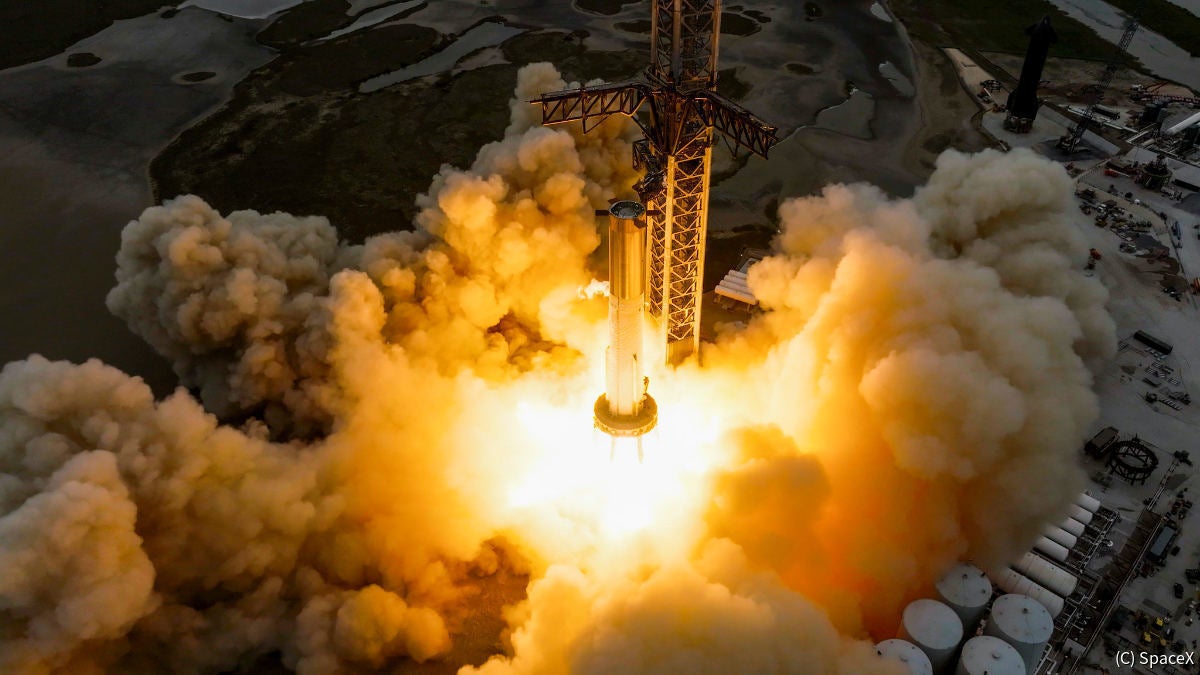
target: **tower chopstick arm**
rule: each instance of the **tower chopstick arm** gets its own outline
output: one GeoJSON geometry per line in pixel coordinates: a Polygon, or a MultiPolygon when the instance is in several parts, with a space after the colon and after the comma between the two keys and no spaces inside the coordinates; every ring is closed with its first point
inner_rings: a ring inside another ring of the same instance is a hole
{"type": "Polygon", "coordinates": [[[590,129],[611,115],[620,114],[633,117],[647,96],[647,90],[644,84],[633,82],[603,84],[547,93],[529,102],[540,104],[542,109],[542,124],[547,125],[578,121],[582,121],[586,129],[590,129]]]}
{"type": "Polygon", "coordinates": [[[736,146],[745,148],[761,156],[766,157],[770,148],[779,141],[777,134],[777,128],[766,123],[751,113],[726,98],[711,92],[707,92],[698,97],[697,102],[701,116],[704,122],[723,134],[736,146]]]}

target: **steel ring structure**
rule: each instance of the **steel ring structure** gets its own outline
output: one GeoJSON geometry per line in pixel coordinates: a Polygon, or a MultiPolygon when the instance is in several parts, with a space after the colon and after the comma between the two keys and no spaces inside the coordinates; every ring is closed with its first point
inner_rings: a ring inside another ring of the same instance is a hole
{"type": "Polygon", "coordinates": [[[1159,459],[1155,452],[1145,444],[1136,438],[1120,441],[1116,443],[1107,463],[1107,467],[1110,473],[1114,474],[1132,483],[1144,483],[1159,465],[1159,459]]]}

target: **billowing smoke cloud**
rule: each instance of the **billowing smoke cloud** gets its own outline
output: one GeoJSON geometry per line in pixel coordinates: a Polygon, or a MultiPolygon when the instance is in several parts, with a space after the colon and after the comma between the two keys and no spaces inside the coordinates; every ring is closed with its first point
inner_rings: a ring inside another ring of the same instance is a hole
{"type": "Polygon", "coordinates": [[[821,196],[784,203],[777,254],[751,269],[749,283],[768,312],[744,332],[727,336],[717,357],[753,375],[748,418],[774,424],[820,462],[821,472],[795,465],[794,454],[784,453],[774,469],[733,472],[731,493],[756,497],[793,491],[754,484],[763,476],[792,472],[810,495],[828,494],[820,504],[793,509],[760,509],[768,525],[745,524],[737,512],[726,529],[735,540],[757,537],[764,526],[783,549],[762,554],[793,586],[826,606],[842,628],[855,630],[863,619],[877,635],[889,629],[900,606],[955,559],[973,559],[986,566],[1001,566],[1034,537],[1044,517],[1060,513],[1083,482],[1073,451],[1098,411],[1085,359],[1105,357],[1115,349],[1114,327],[1104,308],[1107,293],[1099,283],[1077,272],[1087,250],[1069,221],[1071,184],[1062,169],[1023,150],[1005,155],[991,151],[972,156],[944,153],[930,181],[911,201],[892,201],[870,186],[830,186],[821,196]],[[812,514],[812,519],[783,517],[794,512],[812,514]]]}
{"type": "Polygon", "coordinates": [[[1069,182],[1060,169],[1027,153],[943,156],[931,181],[912,201],[893,201],[869,186],[831,186],[819,197],[785,202],[775,255],[753,268],[750,282],[766,311],[710,347],[704,364],[650,375],[663,414],[641,466],[590,432],[590,407],[601,386],[605,299],[592,295],[600,243],[593,212],[630,191],[632,125],[614,119],[597,130],[543,129],[525,98],[566,84],[545,64],[523,69],[506,138],[483,148],[469,171],[444,167],[423,197],[415,229],[345,246],[325,219],[245,211],[222,216],[193,196],[149,209],[125,230],[109,307],[170,361],[186,387],[157,402],[143,382],[97,362],[74,365],[32,357],[0,371],[0,668],[6,672],[169,670],[206,673],[271,658],[304,674],[387,668],[403,661],[471,660],[481,673],[718,672],[897,673],[864,640],[892,637],[899,608],[956,558],[1002,565],[1068,502],[1079,477],[1072,451],[1097,412],[1086,363],[1111,353],[1113,338],[1101,286],[1075,272],[1081,249],[1069,225],[1069,182]],[[509,627],[491,660],[463,654],[479,640],[477,616],[512,579],[528,589],[504,614],[509,627]]]}

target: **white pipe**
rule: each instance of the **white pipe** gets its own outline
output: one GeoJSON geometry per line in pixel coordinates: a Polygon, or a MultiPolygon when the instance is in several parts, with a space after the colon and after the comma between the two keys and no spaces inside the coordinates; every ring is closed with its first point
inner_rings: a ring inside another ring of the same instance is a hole
{"type": "Polygon", "coordinates": [[[1012,567],[1016,570],[1056,594],[1065,598],[1071,596],[1078,584],[1077,577],[1043,558],[1032,553],[1027,553],[1012,567]]]}
{"type": "Polygon", "coordinates": [[[1090,495],[1086,493],[1082,493],[1075,499],[1075,504],[1082,507],[1093,514],[1099,510],[1101,506],[1101,502],[1090,495]]]}
{"type": "Polygon", "coordinates": [[[1052,617],[1057,617],[1063,609],[1065,604],[1063,599],[1057,595],[1010,568],[1006,568],[997,578],[996,585],[1006,592],[1029,596],[1044,606],[1052,617]]]}
{"type": "Polygon", "coordinates": [[[1045,555],[1061,562],[1065,562],[1068,558],[1069,552],[1068,548],[1046,537],[1041,537],[1035,545],[1034,549],[1045,555]]]}

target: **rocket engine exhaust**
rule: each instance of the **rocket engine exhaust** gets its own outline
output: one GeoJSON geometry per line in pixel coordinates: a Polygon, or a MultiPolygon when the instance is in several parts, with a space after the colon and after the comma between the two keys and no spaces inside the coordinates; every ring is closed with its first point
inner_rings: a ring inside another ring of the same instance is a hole
{"type": "Polygon", "coordinates": [[[642,338],[646,277],[646,208],[636,201],[617,201],[605,212],[609,217],[609,241],[608,260],[610,281],[609,320],[610,343],[606,353],[606,391],[597,398],[594,408],[594,426],[612,437],[614,450],[618,438],[637,438],[639,461],[642,456],[641,436],[653,429],[657,422],[657,404],[648,393],[648,379],[642,372],[642,338]]]}

